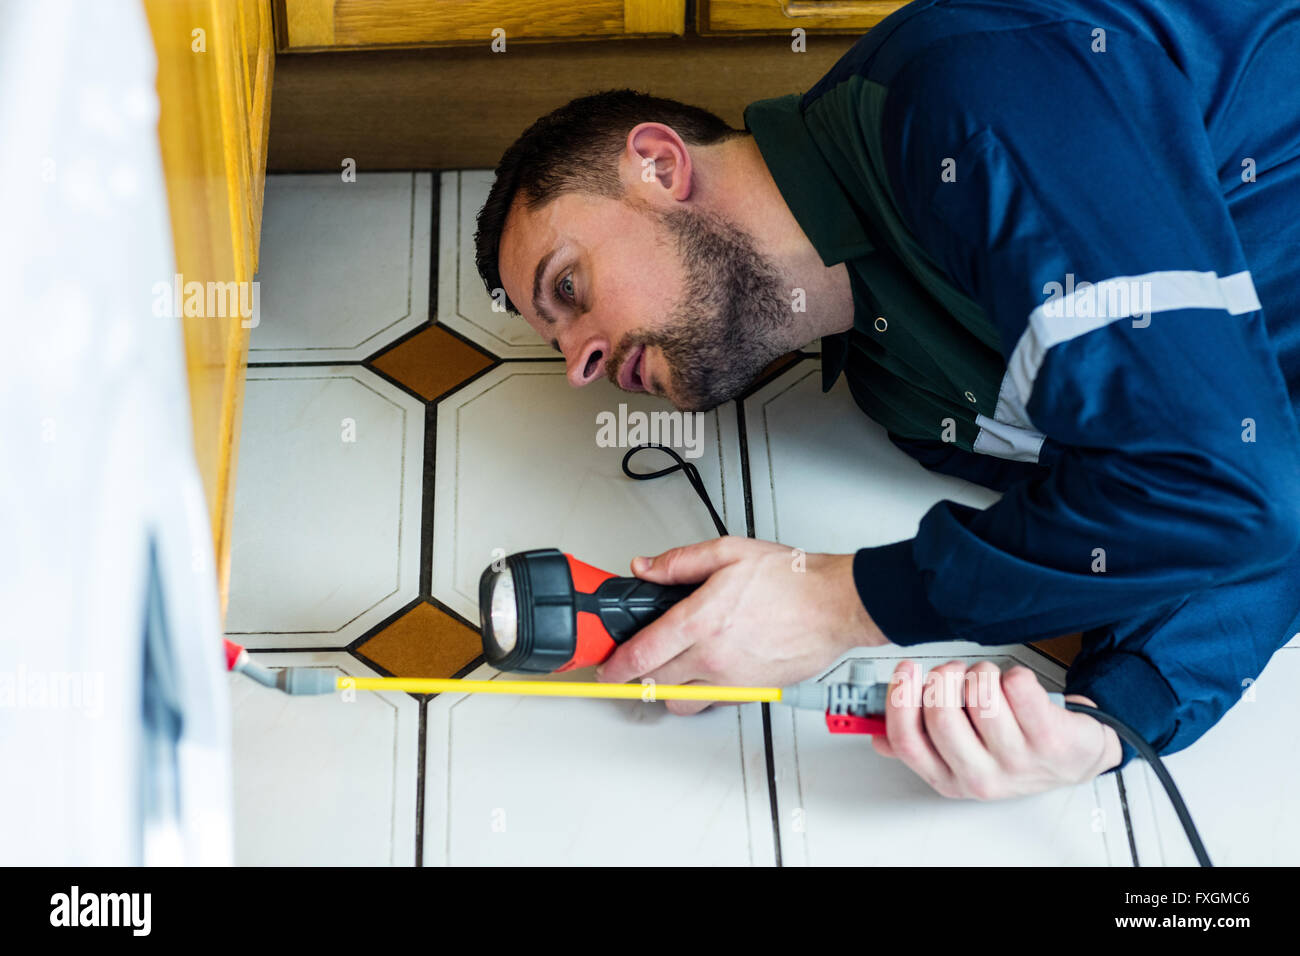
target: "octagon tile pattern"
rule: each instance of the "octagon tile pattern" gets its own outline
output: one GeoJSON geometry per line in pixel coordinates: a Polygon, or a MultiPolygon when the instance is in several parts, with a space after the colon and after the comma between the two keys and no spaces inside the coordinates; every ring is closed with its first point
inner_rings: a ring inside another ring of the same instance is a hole
{"type": "MultiPolygon", "coordinates": [[[[498,678],[480,659],[476,583],[483,566],[511,551],[554,546],[621,574],[632,557],[715,536],[712,523],[683,475],[636,483],[620,473],[624,447],[602,441],[597,417],[673,411],[656,398],[621,393],[603,380],[578,391],[567,386],[562,362],[516,317],[494,311],[472,265],[474,220],[492,173],[372,174],[344,187],[332,176],[272,177],[263,252],[263,307],[247,382],[234,521],[229,631],[270,665],[301,664],[356,674],[498,678]]],[[[1036,797],[990,803],[945,800],[863,738],[827,734],[820,715],[772,705],[716,708],[691,718],[672,717],[658,704],[510,697],[362,695],[356,700],[290,698],[233,677],[239,862],[278,863],[870,865],[890,864],[1180,865],[1190,861],[1181,832],[1144,766],[1036,797]]],[[[703,416],[700,430],[669,437],[680,447],[699,437],[697,466],[729,530],[810,550],[844,552],[910,537],[927,509],[943,497],[985,508],[997,493],[922,469],[855,407],[843,383],[822,395],[815,344],[772,364],[747,396],[703,416]]],[[[1288,814],[1298,756],[1272,729],[1300,719],[1300,704],[1284,690],[1300,676],[1300,634],[1257,682],[1254,701],[1241,703],[1204,739],[1169,761],[1218,863],[1296,863],[1300,837],[1288,814]]],[[[1069,635],[1032,646],[947,643],[854,650],[826,673],[869,659],[883,680],[902,656],[930,667],[952,659],[1026,665],[1050,688],[1060,688],[1080,638],[1069,635]]],[[[645,452],[632,467],[653,471],[662,453],[645,452]]]]}

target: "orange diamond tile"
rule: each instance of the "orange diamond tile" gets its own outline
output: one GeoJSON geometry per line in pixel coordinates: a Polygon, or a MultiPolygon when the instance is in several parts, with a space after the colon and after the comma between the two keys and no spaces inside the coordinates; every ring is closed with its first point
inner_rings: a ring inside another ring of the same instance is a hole
{"type": "Polygon", "coordinates": [[[421,603],[358,647],[359,652],[394,675],[401,677],[451,677],[481,654],[481,643],[478,633],[431,604],[421,603]]]}
{"type": "Polygon", "coordinates": [[[493,360],[441,328],[430,326],[381,355],[371,363],[375,367],[428,400],[439,396],[489,366],[493,360]]]}
{"type": "Polygon", "coordinates": [[[1054,638],[1033,642],[1033,646],[1041,650],[1067,667],[1070,666],[1082,647],[1082,633],[1075,633],[1054,638]]]}

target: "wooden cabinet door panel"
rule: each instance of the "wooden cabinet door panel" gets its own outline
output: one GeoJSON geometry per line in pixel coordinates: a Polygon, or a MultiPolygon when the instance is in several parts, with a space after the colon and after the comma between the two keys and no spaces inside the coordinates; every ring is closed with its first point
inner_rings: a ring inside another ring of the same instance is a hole
{"type": "Polygon", "coordinates": [[[703,35],[733,35],[775,33],[788,33],[797,27],[813,32],[828,33],[857,33],[864,32],[904,5],[908,0],[698,0],[696,22],[698,32],[703,35]]]}
{"type": "Polygon", "coordinates": [[[270,116],[270,94],[274,68],[274,38],[270,0],[237,0],[240,25],[240,42],[244,67],[245,110],[249,135],[250,191],[251,246],[253,258],[253,272],[257,272],[261,216],[265,178],[260,172],[265,170],[270,116]]]}
{"type": "Polygon", "coordinates": [[[685,23],[685,0],[591,0],[587,2],[540,0],[522,4],[516,0],[477,0],[471,4],[458,0],[277,0],[276,7],[281,50],[291,50],[456,45],[491,42],[494,29],[504,30],[506,42],[521,41],[594,38],[636,35],[641,36],[682,35],[685,23]]]}

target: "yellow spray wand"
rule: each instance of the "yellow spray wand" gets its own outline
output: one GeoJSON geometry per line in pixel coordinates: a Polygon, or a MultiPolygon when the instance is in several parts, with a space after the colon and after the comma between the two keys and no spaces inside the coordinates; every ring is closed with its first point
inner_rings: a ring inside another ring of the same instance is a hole
{"type": "MultiPolygon", "coordinates": [[[[546,697],[638,700],[648,702],[684,700],[740,703],[751,702],[778,702],[801,708],[827,710],[828,718],[852,715],[860,725],[863,720],[883,728],[874,715],[883,713],[887,684],[872,682],[868,668],[861,662],[853,663],[848,681],[829,684],[812,680],[785,687],[656,684],[652,682],[633,684],[539,680],[486,680],[386,677],[355,677],[333,673],[330,669],[298,666],[270,670],[252,660],[244,648],[226,640],[227,667],[262,684],[293,695],[322,695],[338,691],[359,690],[421,694],[456,694],[465,693],[546,697]]],[[[866,732],[863,726],[855,732],[866,732]]]]}
{"type": "Polygon", "coordinates": [[[622,684],[587,682],[440,679],[422,678],[381,678],[340,676],[335,678],[335,690],[345,690],[351,688],[374,691],[392,691],[418,694],[471,693],[580,698],[625,699],[652,701],[683,700],[734,702],[779,702],[782,698],[782,689],[777,687],[748,687],[701,685],[622,684]]]}
{"type": "MultiPolygon", "coordinates": [[[[241,673],[262,684],[295,695],[320,695],[349,689],[423,694],[466,693],[577,698],[625,699],[649,701],[684,700],[731,702],[794,702],[795,688],[786,688],[784,699],[781,687],[743,687],[704,685],[626,684],[529,680],[485,680],[385,677],[354,677],[332,673],[329,669],[298,666],[279,669],[267,668],[252,660],[244,648],[226,640],[227,669],[241,673]]],[[[810,689],[819,706],[824,699],[825,686],[812,684],[810,689]]]]}

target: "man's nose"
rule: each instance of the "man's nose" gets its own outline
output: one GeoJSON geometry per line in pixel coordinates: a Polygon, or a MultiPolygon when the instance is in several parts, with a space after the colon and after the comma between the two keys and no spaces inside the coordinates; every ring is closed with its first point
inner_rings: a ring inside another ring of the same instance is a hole
{"type": "Polygon", "coordinates": [[[608,341],[602,337],[594,336],[585,341],[577,348],[575,356],[567,360],[567,375],[570,382],[574,387],[582,387],[599,378],[605,374],[610,349],[608,341]]]}

